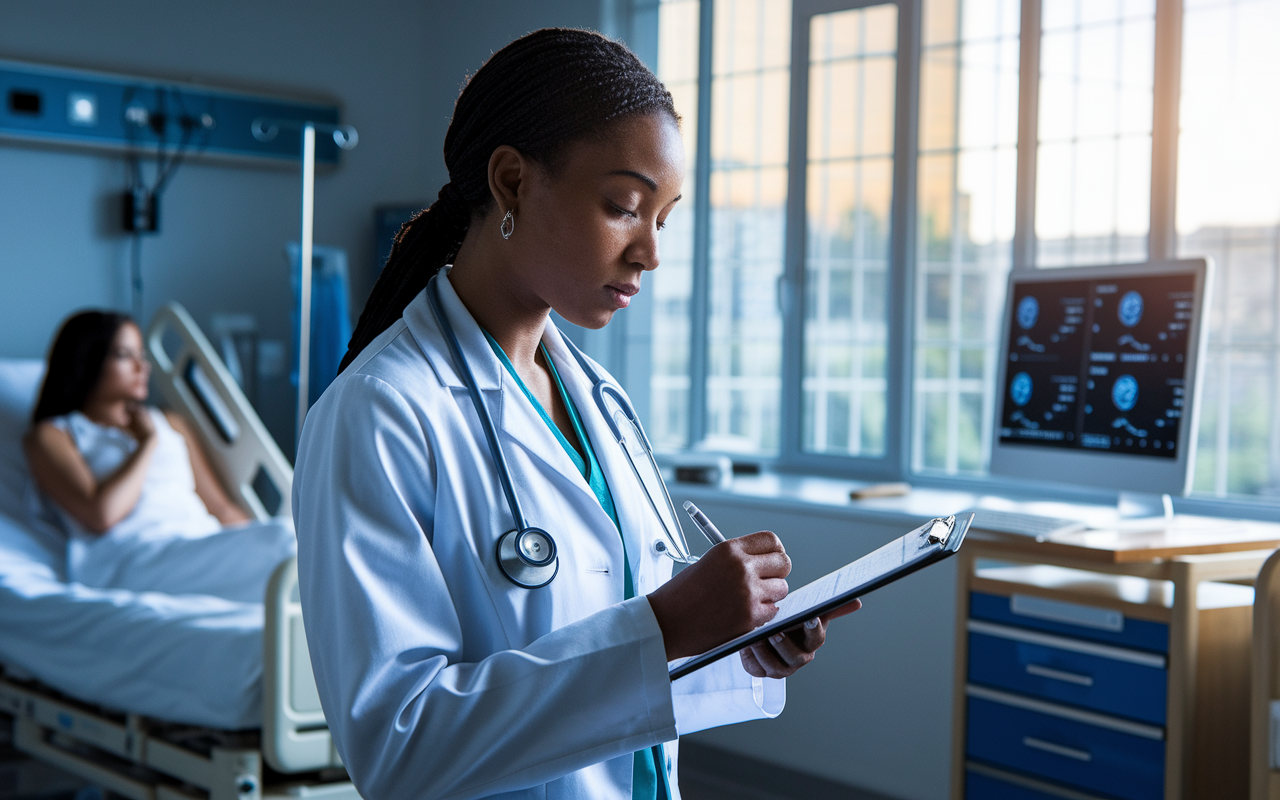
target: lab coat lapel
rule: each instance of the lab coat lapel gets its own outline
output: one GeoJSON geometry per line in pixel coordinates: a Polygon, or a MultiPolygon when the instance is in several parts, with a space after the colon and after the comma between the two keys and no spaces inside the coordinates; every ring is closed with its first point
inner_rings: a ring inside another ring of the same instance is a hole
{"type": "MultiPolygon", "coordinates": [[[[481,392],[500,390],[502,366],[492,351],[480,328],[453,289],[447,277],[447,270],[442,269],[430,282],[438,284],[441,304],[481,392]]],[[[435,319],[427,297],[428,287],[418,294],[406,307],[403,314],[406,324],[440,382],[449,388],[464,389],[466,385],[456,364],[446,335],[435,319]]],[[[496,405],[491,412],[498,419],[498,410],[496,405]]]]}
{"type": "Polygon", "coordinates": [[[584,427],[603,471],[615,505],[637,594],[646,593],[654,588],[654,576],[650,574],[650,547],[656,540],[657,531],[649,530],[654,521],[643,492],[627,462],[627,458],[601,413],[593,394],[593,387],[576,359],[562,340],[563,334],[549,321],[545,342],[568,393],[578,409],[584,427]]]}

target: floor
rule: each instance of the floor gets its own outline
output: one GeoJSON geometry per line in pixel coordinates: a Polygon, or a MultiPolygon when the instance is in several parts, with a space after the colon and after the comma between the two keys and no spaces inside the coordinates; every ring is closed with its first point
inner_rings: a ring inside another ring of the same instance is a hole
{"type": "Polygon", "coordinates": [[[784,768],[766,764],[723,750],[683,740],[680,746],[680,788],[684,800],[891,800],[882,795],[855,788],[784,768]]]}
{"type": "MultiPolygon", "coordinates": [[[[681,745],[680,783],[683,800],[891,800],[884,796],[846,786],[777,766],[766,764],[716,748],[685,740],[681,745]]],[[[0,800],[102,800],[105,794],[91,788],[87,790],[82,781],[14,751],[4,735],[0,733],[0,800]]]]}

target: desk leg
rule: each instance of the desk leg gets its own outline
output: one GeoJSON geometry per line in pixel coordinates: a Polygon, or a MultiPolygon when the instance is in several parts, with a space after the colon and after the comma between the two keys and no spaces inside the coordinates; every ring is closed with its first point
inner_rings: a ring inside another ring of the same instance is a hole
{"type": "Polygon", "coordinates": [[[1201,582],[1230,576],[1214,574],[1213,566],[1176,561],[1171,564],[1175,587],[1173,625],[1171,633],[1167,737],[1166,800],[1243,800],[1248,796],[1249,708],[1249,677],[1252,611],[1250,607],[1233,607],[1201,610],[1198,606],[1198,592],[1201,582]]]}
{"type": "Polygon", "coordinates": [[[975,570],[975,556],[961,548],[957,555],[957,593],[955,606],[956,620],[955,657],[953,675],[953,692],[951,790],[951,800],[964,800],[965,786],[965,772],[967,697],[965,689],[967,684],[967,623],[969,616],[970,584],[975,570]]]}
{"type": "Polygon", "coordinates": [[[1253,653],[1250,747],[1251,751],[1250,800],[1266,800],[1270,797],[1280,797],[1274,790],[1275,777],[1270,768],[1270,699],[1279,695],[1275,692],[1274,646],[1271,636],[1275,606],[1272,596],[1272,586],[1280,560],[1273,555],[1265,563],[1257,578],[1252,633],[1253,653]]]}
{"type": "Polygon", "coordinates": [[[1193,565],[1185,562],[1175,561],[1170,564],[1174,585],[1174,598],[1169,653],[1166,744],[1165,800],[1183,800],[1192,754],[1190,732],[1194,730],[1195,716],[1196,655],[1198,638],[1197,589],[1193,565]]]}

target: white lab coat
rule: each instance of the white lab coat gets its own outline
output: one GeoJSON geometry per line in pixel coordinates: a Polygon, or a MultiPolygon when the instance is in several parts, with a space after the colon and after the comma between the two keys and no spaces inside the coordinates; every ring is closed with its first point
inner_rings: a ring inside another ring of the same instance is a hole
{"type": "Polygon", "coordinates": [[[653,549],[660,532],[619,446],[610,434],[591,396],[590,384],[550,322],[543,340],[582,418],[614,497],[637,594],[624,602],[623,547],[617,529],[542,418],[511,378],[442,273],[437,279],[443,304],[497,427],[528,524],[546,529],[556,540],[560,562],[558,576],[543,589],[520,589],[502,574],[494,556],[499,537],[514,527],[476,411],[423,294],[337,378],[307,416],[300,447],[293,494],[302,605],[316,681],[336,745],[360,793],[371,800],[410,798],[631,798],[633,752],[665,742],[675,799],[677,735],[781,712],[786,683],[747,675],[736,656],[670,683],[662,635],[645,595],[670,578],[673,562],[653,549]]]}

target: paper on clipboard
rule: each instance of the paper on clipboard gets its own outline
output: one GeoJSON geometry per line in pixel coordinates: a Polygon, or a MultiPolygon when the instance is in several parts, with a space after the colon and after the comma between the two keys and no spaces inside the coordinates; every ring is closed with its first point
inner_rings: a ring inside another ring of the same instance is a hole
{"type": "Polygon", "coordinates": [[[778,605],[779,610],[774,620],[746,634],[677,665],[670,670],[670,678],[674,680],[782,631],[789,630],[808,620],[836,609],[865,594],[954,554],[962,542],[972,518],[970,514],[959,520],[953,516],[936,518],[849,564],[788,594],[778,605]]]}

